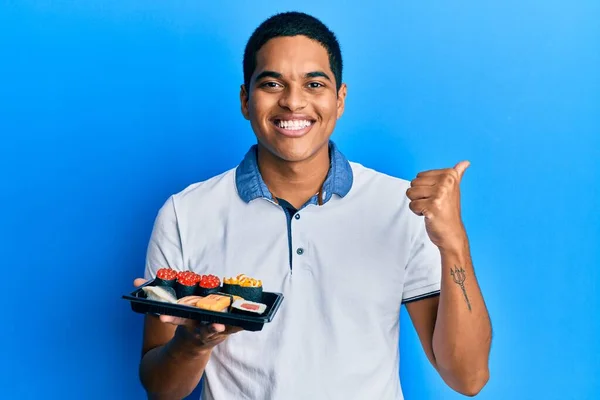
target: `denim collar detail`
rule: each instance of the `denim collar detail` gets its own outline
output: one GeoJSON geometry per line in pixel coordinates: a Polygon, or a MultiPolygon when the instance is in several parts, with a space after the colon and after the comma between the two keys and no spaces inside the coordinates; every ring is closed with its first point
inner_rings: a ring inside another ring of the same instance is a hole
{"type": "MultiPolygon", "coordinates": [[[[249,149],[241,163],[237,166],[235,175],[237,191],[242,200],[247,203],[258,198],[264,198],[268,200],[275,201],[261,176],[258,166],[257,159],[257,145],[255,144],[249,149]]],[[[334,193],[343,198],[350,191],[353,181],[353,175],[351,167],[348,161],[345,157],[339,150],[334,142],[330,140],[329,144],[330,160],[330,167],[323,185],[322,196],[323,204],[330,200],[334,193]]],[[[318,199],[314,196],[308,203],[316,204],[318,199]]]]}

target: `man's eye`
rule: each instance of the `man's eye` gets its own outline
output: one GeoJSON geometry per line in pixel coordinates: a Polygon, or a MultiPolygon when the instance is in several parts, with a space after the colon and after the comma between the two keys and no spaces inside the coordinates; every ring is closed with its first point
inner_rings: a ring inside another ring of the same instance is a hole
{"type": "Polygon", "coordinates": [[[307,85],[312,89],[316,89],[322,87],[324,87],[324,85],[319,82],[312,82],[307,85]]]}
{"type": "Polygon", "coordinates": [[[261,83],[261,87],[272,88],[276,88],[280,86],[278,83],[274,82],[270,81],[272,82],[266,82],[262,84],[261,83]]]}

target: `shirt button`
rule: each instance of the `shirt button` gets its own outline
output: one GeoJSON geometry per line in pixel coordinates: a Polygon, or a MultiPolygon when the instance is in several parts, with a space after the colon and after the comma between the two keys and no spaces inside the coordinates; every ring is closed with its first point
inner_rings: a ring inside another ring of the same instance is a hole
{"type": "Polygon", "coordinates": [[[302,255],[304,253],[304,249],[302,248],[298,248],[297,250],[297,254],[300,255],[302,255]]]}
{"type": "Polygon", "coordinates": [[[295,214],[295,219],[298,220],[300,219],[300,215],[299,214],[295,214]]]}

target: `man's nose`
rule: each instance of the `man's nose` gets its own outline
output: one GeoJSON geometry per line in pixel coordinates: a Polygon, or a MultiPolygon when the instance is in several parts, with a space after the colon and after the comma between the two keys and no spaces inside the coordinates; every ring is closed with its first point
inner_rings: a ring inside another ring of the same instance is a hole
{"type": "Polygon", "coordinates": [[[282,108],[286,108],[293,112],[302,109],[306,107],[307,101],[305,97],[305,93],[303,92],[302,88],[297,85],[290,85],[285,89],[280,98],[279,104],[282,108]]]}

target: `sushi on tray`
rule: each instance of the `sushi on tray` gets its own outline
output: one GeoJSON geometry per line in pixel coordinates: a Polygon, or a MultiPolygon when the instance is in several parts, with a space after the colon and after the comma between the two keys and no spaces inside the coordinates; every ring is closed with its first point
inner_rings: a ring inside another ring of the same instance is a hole
{"type": "Polygon", "coordinates": [[[250,315],[261,315],[265,313],[267,306],[261,302],[263,293],[262,281],[251,278],[243,274],[229,278],[224,278],[222,286],[219,277],[212,275],[202,275],[189,271],[178,271],[168,268],[161,268],[157,272],[154,286],[146,286],[142,288],[148,299],[170,303],[190,305],[204,310],[220,312],[227,312],[250,315]]]}

